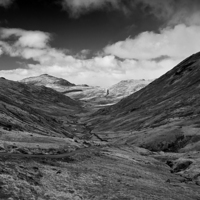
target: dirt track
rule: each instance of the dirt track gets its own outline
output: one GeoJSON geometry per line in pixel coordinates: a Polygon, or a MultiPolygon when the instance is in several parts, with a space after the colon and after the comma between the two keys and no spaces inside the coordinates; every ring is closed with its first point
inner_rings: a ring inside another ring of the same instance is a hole
{"type": "Polygon", "coordinates": [[[80,153],[84,153],[93,149],[100,149],[100,147],[92,146],[94,147],[88,147],[79,149],[72,152],[62,154],[52,155],[47,154],[43,155],[38,155],[28,154],[24,154],[8,153],[0,153],[0,157],[3,156],[17,157],[21,158],[26,157],[32,158],[30,157],[35,158],[61,158],[73,156],[75,154],[80,153]]]}

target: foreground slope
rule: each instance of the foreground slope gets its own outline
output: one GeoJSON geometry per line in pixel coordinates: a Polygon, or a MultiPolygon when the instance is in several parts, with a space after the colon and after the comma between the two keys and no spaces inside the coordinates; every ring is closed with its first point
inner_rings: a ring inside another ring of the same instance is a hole
{"type": "Polygon", "coordinates": [[[117,147],[89,148],[85,150],[75,151],[70,155],[59,158],[44,158],[17,157],[9,155],[4,157],[0,156],[0,182],[1,186],[0,195],[1,200],[15,199],[26,200],[30,199],[47,200],[134,200],[156,200],[160,199],[165,200],[198,200],[200,196],[199,184],[198,180],[192,181],[188,177],[184,177],[170,171],[170,167],[154,158],[155,156],[160,157],[160,155],[153,154],[146,150],[138,148],[132,148],[125,146],[119,146],[117,147]]]}
{"type": "Polygon", "coordinates": [[[112,106],[100,110],[91,116],[93,117],[85,121],[92,127],[93,131],[106,140],[108,139],[124,137],[124,141],[133,143],[154,149],[171,150],[185,148],[198,148],[200,139],[199,130],[200,122],[199,118],[200,110],[200,100],[199,102],[200,95],[199,91],[200,85],[200,53],[197,53],[186,59],[169,72],[151,83],[146,87],[122,100],[118,103],[112,106]]]}

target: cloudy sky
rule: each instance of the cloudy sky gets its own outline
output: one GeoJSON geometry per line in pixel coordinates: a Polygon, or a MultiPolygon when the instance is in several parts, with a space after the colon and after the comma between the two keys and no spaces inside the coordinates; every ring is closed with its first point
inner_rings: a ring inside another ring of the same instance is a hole
{"type": "Polygon", "coordinates": [[[172,68],[181,61],[192,54],[200,51],[200,0],[0,0],[0,75],[13,80],[19,80],[28,77],[47,73],[51,75],[64,78],[76,84],[82,84],[99,85],[104,87],[108,87],[124,79],[153,79],[160,76],[172,68]]]}

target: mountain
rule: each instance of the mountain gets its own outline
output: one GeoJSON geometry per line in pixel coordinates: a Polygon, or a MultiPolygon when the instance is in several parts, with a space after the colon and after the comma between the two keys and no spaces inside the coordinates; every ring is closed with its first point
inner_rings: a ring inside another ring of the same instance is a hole
{"type": "Polygon", "coordinates": [[[20,81],[23,83],[35,85],[40,86],[44,86],[55,89],[59,90],[63,88],[64,87],[75,86],[75,84],[71,83],[70,82],[66,80],[61,78],[57,78],[53,76],[46,74],[41,74],[43,75],[32,77],[26,78],[20,81]]]}
{"type": "Polygon", "coordinates": [[[85,84],[81,85],[76,85],[71,83],[66,80],[51,76],[47,74],[43,74],[43,75],[27,78],[20,81],[24,83],[31,85],[43,86],[51,88],[73,99],[82,101],[84,103],[84,107],[85,107],[90,110],[96,110],[102,107],[116,103],[120,100],[128,95],[137,91],[144,87],[152,81],[148,80],[125,80],[118,83],[107,89],[96,86],[89,86],[85,84]]]}
{"type": "Polygon", "coordinates": [[[114,104],[118,102],[123,98],[141,89],[147,85],[152,81],[150,80],[137,80],[131,79],[129,80],[124,80],[116,84],[109,88],[108,89],[95,86],[89,86],[85,87],[85,86],[81,88],[80,86],[74,86],[75,90],[68,91],[64,92],[66,95],[74,99],[83,101],[86,107],[93,111],[106,106],[114,104]]]}
{"type": "Polygon", "coordinates": [[[148,80],[142,79],[138,80],[132,79],[128,79],[130,80],[123,80],[109,88],[109,92],[108,96],[113,96],[111,97],[120,99],[130,95],[130,94],[134,93],[147,86],[153,80],[148,80]]]}
{"type": "Polygon", "coordinates": [[[83,111],[80,103],[50,88],[42,86],[29,85],[13,81],[11,81],[1,78],[0,81],[0,128],[4,130],[20,131],[21,132],[25,131],[31,133],[36,133],[42,135],[54,136],[63,137],[73,137],[73,133],[76,126],[76,119],[75,115],[83,111]]]}
{"type": "Polygon", "coordinates": [[[170,71],[165,74],[151,83],[146,87],[135,93],[123,99],[118,103],[100,110],[95,113],[88,119],[86,121],[93,131],[95,133],[104,140],[112,141],[113,140],[131,144],[135,144],[152,150],[175,151],[186,151],[192,149],[199,150],[200,138],[200,122],[199,118],[200,110],[200,95],[199,91],[200,85],[200,52],[191,56],[183,61],[170,71]]]}
{"type": "Polygon", "coordinates": [[[79,100],[97,102],[97,104],[103,101],[108,101],[108,103],[114,103],[118,101],[122,98],[128,96],[128,95],[141,89],[151,82],[151,80],[143,80],[145,79],[137,80],[132,79],[128,80],[124,80],[114,85],[108,89],[103,88],[96,86],[89,86],[85,84],[81,85],[75,85],[64,79],[58,78],[47,74],[43,74],[39,76],[26,78],[20,81],[20,82],[33,85],[43,86],[51,88],[64,94],[74,99],[79,100]]]}
{"type": "Polygon", "coordinates": [[[98,98],[103,101],[103,97],[105,99],[107,98],[108,101],[112,99],[113,103],[143,88],[151,82],[153,81],[151,80],[145,80],[143,79],[139,80],[132,79],[128,80],[123,80],[107,89],[96,86],[86,86],[88,87],[82,86],[76,86],[73,88],[80,89],[80,91],[78,92],[74,91],[68,92],[70,91],[66,91],[65,94],[69,94],[70,97],[74,97],[75,99],[84,100],[93,100],[98,98]]]}
{"type": "Polygon", "coordinates": [[[31,85],[44,86],[50,88],[51,88],[66,95],[67,96],[74,98],[72,99],[80,100],[85,98],[98,97],[100,92],[101,94],[102,92],[103,88],[93,86],[89,86],[85,84],[79,85],[75,85],[64,79],[63,79],[48,75],[49,74],[43,74],[39,76],[26,78],[20,81],[20,82],[31,85]]]}

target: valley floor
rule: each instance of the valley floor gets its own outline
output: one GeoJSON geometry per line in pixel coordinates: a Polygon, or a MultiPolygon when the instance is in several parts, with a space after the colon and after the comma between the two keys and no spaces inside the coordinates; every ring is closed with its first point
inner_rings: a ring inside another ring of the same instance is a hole
{"type": "Polygon", "coordinates": [[[0,199],[14,199],[25,200],[29,199],[42,200],[107,200],[132,200],[136,199],[153,200],[157,199],[196,200],[200,199],[200,181],[198,177],[199,173],[200,161],[199,159],[200,153],[183,154],[171,153],[154,153],[145,149],[136,147],[103,145],[103,146],[88,147],[83,150],[77,150],[70,154],[66,154],[58,158],[45,156],[32,158],[27,155],[23,157],[18,155],[0,155],[0,199]],[[189,165],[185,165],[188,160],[192,161],[189,165]],[[186,177],[182,172],[188,172],[186,177]],[[180,156],[183,159],[180,161],[180,156]]]}

